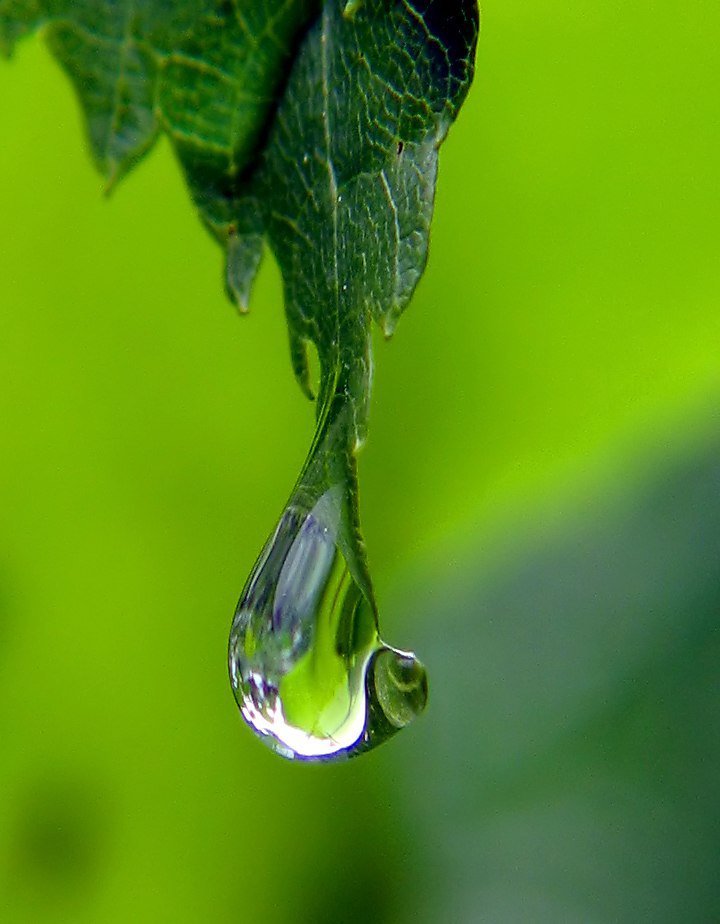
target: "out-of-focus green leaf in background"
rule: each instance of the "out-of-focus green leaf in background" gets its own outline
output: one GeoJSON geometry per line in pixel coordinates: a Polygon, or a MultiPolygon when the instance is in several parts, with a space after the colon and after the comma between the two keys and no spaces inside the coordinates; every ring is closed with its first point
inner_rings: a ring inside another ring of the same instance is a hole
{"type": "Polygon", "coordinates": [[[266,259],[248,319],[237,318],[220,291],[220,255],[189,207],[178,168],[162,144],[107,202],[88,160],[73,92],[36,38],[0,70],[0,689],[0,918],[10,921],[490,921],[711,921],[718,912],[718,612],[720,608],[720,180],[720,8],[706,0],[694,4],[486,0],[475,87],[443,153],[429,270],[392,343],[379,343],[369,443],[361,462],[362,508],[386,636],[415,641],[431,672],[431,706],[417,725],[373,756],[334,767],[292,766],[263,749],[240,722],[225,674],[225,643],[235,599],[301,465],[312,431],[313,413],[291,377],[277,268],[266,259]]]}

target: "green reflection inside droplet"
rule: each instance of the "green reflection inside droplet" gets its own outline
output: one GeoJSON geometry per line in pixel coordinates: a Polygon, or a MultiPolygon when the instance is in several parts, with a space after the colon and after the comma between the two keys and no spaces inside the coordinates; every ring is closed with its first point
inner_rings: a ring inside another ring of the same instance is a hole
{"type": "Polygon", "coordinates": [[[235,695],[245,720],[277,751],[287,757],[327,759],[355,754],[376,746],[407,724],[423,709],[428,694],[425,670],[413,655],[385,647],[379,636],[375,609],[352,573],[342,549],[343,519],[343,491],[338,485],[324,493],[307,513],[291,502],[252,572],[238,606],[232,628],[229,649],[230,674],[235,695]]]}

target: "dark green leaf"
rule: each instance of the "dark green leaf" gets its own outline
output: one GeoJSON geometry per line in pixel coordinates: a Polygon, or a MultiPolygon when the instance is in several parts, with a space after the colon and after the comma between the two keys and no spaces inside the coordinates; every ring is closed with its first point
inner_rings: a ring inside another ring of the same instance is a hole
{"type": "Polygon", "coordinates": [[[334,390],[353,395],[355,438],[362,442],[371,367],[369,332],[372,317],[389,333],[409,300],[425,264],[432,211],[438,148],[468,88],[475,31],[473,4],[429,4],[389,3],[369,0],[352,17],[337,3],[326,3],[300,53],[270,135],[263,164],[255,183],[265,208],[267,232],[284,274],[295,371],[307,389],[306,341],[315,342],[322,360],[324,399],[334,390]]]}
{"type": "Polygon", "coordinates": [[[203,220],[227,249],[227,289],[245,309],[265,234],[271,241],[285,278],[293,364],[304,389],[309,391],[306,343],[315,342],[322,361],[325,393],[341,386],[353,395],[355,436],[362,439],[370,377],[369,328],[373,316],[389,335],[425,267],[439,146],[468,89],[478,26],[475,0],[396,2],[377,0],[317,3],[312,0],[216,0],[210,4],[194,0],[120,0],[0,0],[0,49],[8,55],[21,35],[43,25],[48,43],[74,83],[84,111],[93,155],[110,186],[151,147],[161,130],[170,137],[203,220]]]}
{"type": "MultiPolygon", "coordinates": [[[[359,529],[355,456],[364,439],[371,382],[371,325],[375,319],[390,336],[426,265],[439,148],[469,88],[478,24],[476,0],[327,0],[322,5],[306,0],[149,1],[0,0],[0,49],[10,52],[19,35],[44,24],[49,45],[74,83],[85,112],[91,147],[111,186],[165,130],[175,148],[202,219],[227,251],[226,289],[244,310],[266,237],[283,274],[293,368],[303,390],[312,395],[308,349],[314,343],[321,363],[317,434],[285,514],[257,567],[264,598],[274,593],[290,542],[301,541],[303,560],[312,554],[303,524],[311,524],[318,543],[337,543],[332,553],[354,581],[346,620],[342,606],[328,608],[339,620],[330,633],[322,609],[311,609],[293,638],[304,643],[276,663],[261,650],[257,662],[273,669],[257,690],[292,689],[303,733],[312,736],[332,716],[356,709],[356,699],[375,686],[355,669],[379,637],[375,602],[359,529]],[[367,639],[355,659],[353,618],[363,596],[367,639]],[[308,663],[334,666],[337,679],[330,687],[306,668],[308,663]],[[331,508],[332,529],[316,527],[319,509],[331,508]],[[298,524],[301,535],[286,536],[285,523],[298,524]],[[343,686],[349,677],[353,685],[349,698],[343,686]]],[[[382,688],[388,695],[367,707],[364,737],[348,743],[355,752],[387,738],[425,705],[426,685],[422,665],[411,663],[417,701],[391,705],[392,696],[409,696],[409,658],[394,651],[399,673],[382,688]]],[[[240,600],[238,644],[230,642],[240,668],[232,673],[239,704],[246,693],[242,667],[268,637],[276,645],[278,628],[253,595],[254,577],[240,600]]]]}
{"type": "Polygon", "coordinates": [[[314,0],[264,0],[258,3],[144,0],[0,0],[0,50],[9,54],[20,35],[44,25],[47,42],[75,86],[85,114],[90,144],[99,168],[111,185],[150,148],[161,130],[167,133],[186,173],[191,192],[205,222],[223,243],[233,222],[231,188],[255,156],[258,142],[273,108],[302,31],[320,4],[314,0]]]}

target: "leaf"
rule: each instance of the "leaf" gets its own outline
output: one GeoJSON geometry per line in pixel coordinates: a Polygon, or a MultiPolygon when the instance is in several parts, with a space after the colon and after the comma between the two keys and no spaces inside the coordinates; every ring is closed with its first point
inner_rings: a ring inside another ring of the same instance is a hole
{"type": "Polygon", "coordinates": [[[407,3],[389,3],[366,2],[353,16],[344,15],[339,3],[327,3],[303,46],[273,126],[258,183],[266,211],[266,230],[284,275],[295,372],[307,391],[308,379],[305,342],[317,345],[323,370],[323,406],[330,391],[343,391],[355,397],[353,426],[358,445],[363,439],[371,365],[369,332],[372,317],[390,334],[401,311],[407,304],[425,265],[434,191],[438,148],[468,88],[475,31],[472,4],[425,4],[424,13],[407,3]]]}
{"type": "Polygon", "coordinates": [[[377,0],[319,3],[315,0],[214,0],[148,0],[0,0],[0,51],[10,55],[19,37],[43,25],[48,44],[74,83],[84,111],[92,152],[110,187],[150,149],[161,131],[169,135],[204,223],[227,249],[227,283],[230,294],[245,310],[264,239],[267,235],[284,273],[293,365],[304,390],[309,391],[307,342],[314,342],[320,354],[326,391],[332,381],[347,386],[356,398],[355,430],[359,441],[363,434],[370,374],[369,321],[373,316],[390,335],[425,266],[439,146],[470,85],[478,14],[474,0],[395,2],[377,0]]]}
{"type": "MultiPolygon", "coordinates": [[[[389,336],[412,295],[426,263],[439,149],[470,87],[478,25],[477,0],[325,0],[254,0],[115,2],[96,0],[0,0],[0,49],[8,53],[22,34],[44,24],[50,47],[74,83],[84,109],[92,151],[111,187],[152,145],[161,130],[170,137],[202,219],[227,251],[226,287],[244,311],[266,237],[283,274],[292,363],[301,388],[312,397],[308,351],[313,343],[321,362],[317,434],[288,505],[292,522],[311,522],[321,498],[333,497],[337,550],[377,624],[377,614],[359,526],[355,456],[365,437],[372,370],[371,327],[375,319],[389,336]]],[[[397,709],[388,717],[376,703],[365,715],[379,718],[382,735],[366,727],[363,746],[371,746],[400,727],[397,709]]],[[[268,571],[285,560],[269,546],[258,564],[269,595],[281,574],[268,571]]],[[[350,650],[357,627],[332,608],[347,637],[334,639],[339,651],[350,650]]],[[[278,636],[275,624],[264,630],[261,613],[249,613],[257,638],[278,636]]],[[[309,651],[322,633],[311,621],[299,633],[309,651]]],[[[283,659],[272,681],[257,688],[276,690],[291,668],[283,659]]],[[[324,705],[324,714],[347,711],[339,686],[338,701],[324,705]]],[[[415,665],[417,689],[426,690],[423,667],[415,665]]],[[[395,693],[410,696],[412,686],[401,678],[401,685],[395,693]]],[[[407,657],[396,651],[400,671],[409,670],[407,657]]],[[[302,674],[294,698],[305,699],[302,674]]],[[[280,530],[280,542],[294,542],[280,530]]],[[[337,657],[345,670],[350,658],[337,657]]]]}
{"type": "Polygon", "coordinates": [[[207,226],[224,243],[233,222],[231,190],[241,172],[248,167],[288,69],[300,32],[318,6],[317,0],[264,0],[260,3],[142,0],[0,0],[0,50],[9,55],[20,36],[44,25],[47,42],[75,85],[86,119],[89,140],[97,164],[111,186],[151,147],[161,130],[168,135],[184,169],[192,195],[207,226]]]}

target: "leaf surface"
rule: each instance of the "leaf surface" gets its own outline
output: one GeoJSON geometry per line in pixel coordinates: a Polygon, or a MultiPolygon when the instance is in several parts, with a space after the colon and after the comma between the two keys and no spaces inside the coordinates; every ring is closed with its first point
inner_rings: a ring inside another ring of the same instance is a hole
{"type": "Polygon", "coordinates": [[[352,16],[338,3],[326,3],[300,52],[270,134],[262,168],[254,184],[265,207],[265,228],[284,275],[293,358],[298,379],[308,388],[305,342],[317,345],[323,371],[321,408],[337,390],[354,398],[353,427],[357,444],[362,442],[370,380],[370,326],[374,317],[389,335],[410,298],[425,265],[434,194],[438,149],[467,90],[476,31],[472,4],[394,3],[368,0],[352,16]]]}
{"type": "Polygon", "coordinates": [[[146,153],[161,132],[166,132],[177,154],[203,221],[227,250],[227,290],[244,310],[266,237],[274,249],[284,277],[293,366],[306,392],[310,391],[306,344],[314,343],[321,358],[323,399],[339,388],[354,397],[353,430],[357,444],[364,434],[371,371],[370,322],[374,317],[389,335],[424,269],[435,186],[437,151],[470,85],[478,23],[475,0],[351,0],[253,0],[148,0],[0,0],[0,50],[9,55],[20,37],[42,26],[49,46],[72,80],[83,108],[92,152],[110,187],[146,153]]]}

